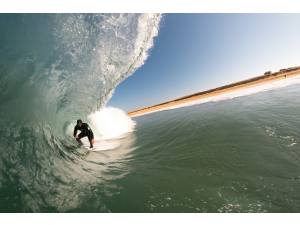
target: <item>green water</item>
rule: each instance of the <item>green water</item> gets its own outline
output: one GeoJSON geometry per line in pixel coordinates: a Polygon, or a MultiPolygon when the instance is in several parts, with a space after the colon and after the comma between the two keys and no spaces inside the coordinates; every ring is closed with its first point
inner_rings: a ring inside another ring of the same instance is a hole
{"type": "Polygon", "coordinates": [[[112,212],[300,212],[300,206],[300,118],[300,86],[296,85],[281,89],[219,102],[205,104],[147,115],[136,119],[137,125],[135,149],[127,159],[130,172],[126,177],[113,181],[119,190],[104,199],[108,207],[112,212]]]}
{"type": "MultiPolygon", "coordinates": [[[[1,138],[2,154],[0,180],[0,212],[7,212],[300,212],[300,118],[300,84],[275,90],[218,102],[214,102],[150,114],[133,119],[137,122],[136,131],[122,139],[117,149],[100,152],[90,152],[71,145],[54,145],[51,141],[47,145],[35,136],[34,131],[29,128],[22,128],[15,138],[16,143],[11,146],[1,138]]],[[[6,137],[13,141],[13,136],[6,137]]],[[[3,137],[8,134],[1,133],[3,137]]]]}

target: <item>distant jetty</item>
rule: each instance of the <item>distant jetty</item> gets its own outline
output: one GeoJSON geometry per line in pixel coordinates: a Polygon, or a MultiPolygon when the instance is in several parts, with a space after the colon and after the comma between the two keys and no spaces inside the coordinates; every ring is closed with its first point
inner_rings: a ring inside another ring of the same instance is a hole
{"type": "Polygon", "coordinates": [[[191,102],[215,96],[233,91],[250,87],[254,87],[258,85],[266,84],[272,81],[281,80],[297,76],[300,76],[300,67],[290,67],[292,68],[282,69],[277,72],[272,73],[270,70],[266,72],[262,75],[249,79],[233,83],[216,88],[196,93],[179,98],[169,101],[154,105],[147,107],[142,108],[129,112],[128,111],[128,115],[132,117],[139,116],[153,112],[158,111],[165,109],[174,107],[174,106],[191,102]]]}

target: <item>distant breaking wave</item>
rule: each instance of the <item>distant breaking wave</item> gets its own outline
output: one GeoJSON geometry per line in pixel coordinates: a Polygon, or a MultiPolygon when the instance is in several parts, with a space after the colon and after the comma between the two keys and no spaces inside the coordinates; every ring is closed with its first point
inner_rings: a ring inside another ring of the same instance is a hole
{"type": "MultiPolygon", "coordinates": [[[[81,159],[75,150],[77,146],[73,139],[66,135],[66,131],[70,124],[79,118],[86,120],[89,114],[104,107],[118,84],[144,64],[153,45],[155,37],[158,33],[161,14],[1,14],[0,19],[0,106],[0,190],[9,189],[7,200],[7,209],[15,209],[15,211],[48,211],[45,206],[55,211],[67,211],[76,208],[83,200],[75,197],[75,192],[87,188],[87,183],[95,181],[94,168],[89,168],[90,172],[81,169],[85,164],[89,167],[86,161],[74,162],[81,159]],[[16,195],[17,200],[10,199],[10,192],[12,198],[16,195]],[[77,179],[82,176],[90,179],[77,179]],[[19,202],[10,206],[11,202],[19,202]],[[64,199],[64,205],[60,202],[64,199]]],[[[130,145],[128,139],[125,144],[130,145]]]]}

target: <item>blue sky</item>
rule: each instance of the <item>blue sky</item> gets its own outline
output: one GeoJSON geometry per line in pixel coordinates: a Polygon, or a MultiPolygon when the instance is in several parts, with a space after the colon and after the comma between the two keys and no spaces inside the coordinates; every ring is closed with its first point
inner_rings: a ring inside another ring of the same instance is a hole
{"type": "Polygon", "coordinates": [[[142,67],[118,86],[108,105],[118,107],[128,111],[159,103],[193,93],[216,87],[262,74],[269,70],[275,71],[281,68],[300,65],[300,14],[165,14],[162,20],[158,37],[156,37],[154,45],[150,52],[150,56],[142,67]]]}

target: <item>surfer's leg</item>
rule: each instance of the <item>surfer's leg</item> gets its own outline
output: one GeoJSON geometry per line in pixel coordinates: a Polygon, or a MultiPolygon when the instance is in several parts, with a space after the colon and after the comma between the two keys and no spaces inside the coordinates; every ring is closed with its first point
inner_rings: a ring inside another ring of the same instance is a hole
{"type": "Polygon", "coordinates": [[[90,144],[90,148],[93,148],[93,144],[94,138],[93,132],[90,132],[88,136],[88,137],[90,144]]]}
{"type": "Polygon", "coordinates": [[[76,138],[76,139],[79,144],[82,145],[83,145],[83,144],[79,137],[76,138]]]}
{"type": "Polygon", "coordinates": [[[84,137],[83,133],[80,133],[76,139],[79,144],[82,145],[83,145],[82,141],[80,139],[84,137]]]}

